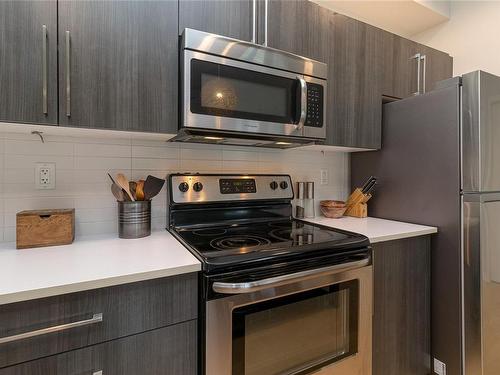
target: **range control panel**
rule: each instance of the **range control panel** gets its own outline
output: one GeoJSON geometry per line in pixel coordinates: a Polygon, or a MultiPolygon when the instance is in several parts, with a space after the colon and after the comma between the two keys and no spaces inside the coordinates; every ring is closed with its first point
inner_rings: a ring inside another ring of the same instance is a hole
{"type": "Polygon", "coordinates": [[[169,184],[170,196],[174,203],[188,203],[215,202],[247,200],[293,199],[292,181],[289,175],[223,175],[201,174],[174,174],[169,176],[169,184]]]}
{"type": "Polygon", "coordinates": [[[256,184],[255,179],[251,178],[246,179],[238,178],[233,178],[229,179],[223,178],[225,179],[219,179],[219,183],[220,189],[221,194],[229,194],[252,193],[256,193],[256,184]]]}
{"type": "Polygon", "coordinates": [[[307,113],[306,117],[305,126],[316,127],[323,127],[324,97],[324,87],[318,84],[307,82],[307,113]]]}

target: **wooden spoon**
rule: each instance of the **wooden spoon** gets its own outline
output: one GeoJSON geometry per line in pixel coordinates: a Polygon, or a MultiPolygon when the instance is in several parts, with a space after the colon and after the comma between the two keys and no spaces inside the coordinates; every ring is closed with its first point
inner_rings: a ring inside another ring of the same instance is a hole
{"type": "Polygon", "coordinates": [[[137,180],[136,191],[136,196],[137,200],[141,201],[145,199],[144,188],[145,181],[143,180],[139,180],[138,182],[137,180]]]}
{"type": "Polygon", "coordinates": [[[144,190],[145,200],[149,200],[151,199],[158,194],[161,190],[165,181],[165,180],[149,175],[148,176],[144,185],[144,190]]]}
{"type": "Polygon", "coordinates": [[[134,197],[133,197],[129,187],[129,182],[128,180],[123,174],[119,173],[116,177],[116,182],[125,192],[127,194],[131,201],[135,201],[134,197]]]}

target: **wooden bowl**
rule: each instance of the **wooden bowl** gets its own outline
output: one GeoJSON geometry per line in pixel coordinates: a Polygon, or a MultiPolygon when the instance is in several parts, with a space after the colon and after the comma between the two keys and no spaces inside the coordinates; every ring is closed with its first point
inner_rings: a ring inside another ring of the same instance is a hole
{"type": "Polygon", "coordinates": [[[325,201],[320,201],[320,208],[323,215],[328,218],[338,218],[342,217],[345,212],[347,208],[346,203],[342,201],[330,200],[323,200],[325,201]]]}

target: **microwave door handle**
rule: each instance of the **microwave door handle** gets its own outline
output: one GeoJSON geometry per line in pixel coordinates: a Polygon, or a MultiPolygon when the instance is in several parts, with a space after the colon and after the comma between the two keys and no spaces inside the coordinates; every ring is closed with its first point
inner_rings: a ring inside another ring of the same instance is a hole
{"type": "Polygon", "coordinates": [[[296,78],[298,79],[300,86],[300,115],[299,120],[297,124],[297,130],[299,130],[303,128],[306,120],[307,112],[307,84],[305,80],[301,77],[296,78]]]}
{"type": "Polygon", "coordinates": [[[212,288],[215,292],[225,294],[243,294],[271,288],[287,284],[294,282],[298,282],[312,277],[316,277],[327,274],[335,274],[367,266],[370,264],[370,255],[360,260],[326,267],[325,267],[302,271],[286,275],[278,276],[260,280],[254,281],[234,283],[214,282],[212,288]]]}

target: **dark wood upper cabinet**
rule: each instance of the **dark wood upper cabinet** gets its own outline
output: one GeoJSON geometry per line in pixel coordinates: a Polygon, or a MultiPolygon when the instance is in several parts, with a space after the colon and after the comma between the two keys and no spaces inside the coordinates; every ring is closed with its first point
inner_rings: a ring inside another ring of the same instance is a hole
{"type": "Polygon", "coordinates": [[[224,0],[179,0],[179,25],[178,32],[180,36],[185,28],[189,28],[234,38],[247,41],[252,41],[254,33],[254,18],[256,27],[256,14],[254,14],[254,1],[250,0],[236,0],[232,1],[224,0]]]}
{"type": "Polygon", "coordinates": [[[392,92],[384,92],[385,95],[393,96],[399,98],[405,98],[414,95],[418,95],[432,90],[437,82],[452,76],[453,71],[452,67],[453,63],[452,57],[445,53],[423,45],[398,36],[394,36],[394,48],[393,52],[394,56],[393,63],[392,92]]]}
{"type": "Polygon", "coordinates": [[[426,46],[421,45],[422,54],[425,56],[425,72],[423,72],[423,81],[425,78],[425,86],[423,86],[424,92],[432,91],[435,87],[436,82],[452,77],[453,73],[453,58],[446,53],[426,46]]]}
{"type": "Polygon", "coordinates": [[[14,1],[0,1],[0,121],[47,124],[57,124],[57,4],[56,0],[40,1],[14,1]]]}
{"type": "MultiPolygon", "coordinates": [[[[327,63],[330,56],[330,51],[332,46],[334,34],[332,12],[314,3],[306,1],[269,0],[268,5],[268,36],[267,40],[268,46],[293,53],[327,63]]],[[[259,41],[264,42],[261,36],[262,32],[259,32],[259,41]]],[[[263,21],[259,21],[260,26],[263,21]]]]}
{"type": "Polygon", "coordinates": [[[381,147],[381,126],[382,92],[388,81],[389,72],[386,62],[391,59],[392,42],[392,34],[340,14],[334,14],[334,40],[330,51],[328,86],[334,89],[329,91],[328,106],[330,110],[327,116],[327,137],[326,144],[338,146],[370,148],[375,149],[381,147]]]}
{"type": "Polygon", "coordinates": [[[419,85],[419,78],[421,83],[421,78],[418,72],[422,70],[419,64],[419,59],[418,54],[421,46],[417,43],[395,35],[394,39],[393,58],[392,92],[384,92],[385,95],[392,96],[398,98],[405,98],[417,94],[421,88],[419,85]]]}
{"type": "Polygon", "coordinates": [[[177,132],[178,62],[178,3],[174,1],[58,1],[59,41],[59,120],[61,125],[83,127],[173,133],[177,132]]]}

